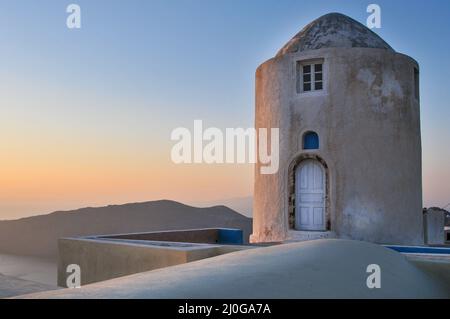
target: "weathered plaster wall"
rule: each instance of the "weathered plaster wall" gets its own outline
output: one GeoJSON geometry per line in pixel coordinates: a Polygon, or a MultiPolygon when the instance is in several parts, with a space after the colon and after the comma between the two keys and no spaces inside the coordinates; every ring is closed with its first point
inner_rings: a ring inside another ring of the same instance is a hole
{"type": "Polygon", "coordinates": [[[319,50],[303,51],[283,55],[272,59],[261,65],[256,72],[256,128],[280,127],[280,170],[275,175],[260,175],[259,165],[255,166],[254,210],[254,230],[251,240],[255,242],[284,240],[288,238],[289,211],[293,206],[289,198],[289,166],[301,156],[319,156],[327,165],[329,173],[329,191],[327,201],[327,210],[330,216],[330,228],[340,237],[380,243],[411,244],[423,244],[421,165],[421,142],[419,102],[414,95],[414,68],[418,68],[417,63],[409,57],[389,50],[369,48],[324,48],[319,50]],[[296,62],[310,59],[324,59],[324,90],[318,92],[296,93],[296,62]],[[302,151],[302,134],[309,130],[317,132],[320,138],[320,150],[302,151]]]}

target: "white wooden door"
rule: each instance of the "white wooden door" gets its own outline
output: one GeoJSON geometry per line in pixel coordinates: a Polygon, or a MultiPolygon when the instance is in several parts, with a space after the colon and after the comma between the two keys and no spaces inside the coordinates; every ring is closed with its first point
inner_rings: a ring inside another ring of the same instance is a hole
{"type": "Polygon", "coordinates": [[[296,229],[301,230],[322,231],[326,230],[325,223],[325,174],[323,166],[317,160],[307,160],[300,163],[295,172],[296,184],[296,194],[295,201],[296,205],[295,214],[296,229]]]}

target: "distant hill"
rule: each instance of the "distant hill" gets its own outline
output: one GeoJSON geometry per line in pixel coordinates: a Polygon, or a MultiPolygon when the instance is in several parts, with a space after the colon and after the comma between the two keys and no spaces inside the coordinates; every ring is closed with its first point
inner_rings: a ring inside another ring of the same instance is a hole
{"type": "Polygon", "coordinates": [[[198,207],[208,207],[220,205],[224,205],[247,217],[252,217],[253,205],[253,199],[252,195],[247,197],[242,197],[223,199],[211,201],[197,202],[188,202],[187,205],[192,205],[198,207]]]}
{"type": "Polygon", "coordinates": [[[252,227],[252,220],[224,206],[218,206],[206,208],[198,208],[189,206],[173,201],[162,200],[158,201],[109,206],[96,208],[86,208],[70,211],[64,211],[56,212],[46,215],[30,217],[11,221],[0,221],[0,253],[57,258],[57,238],[65,237],[150,231],[201,228],[206,227],[220,227],[239,228],[243,230],[245,239],[248,240],[252,227]]]}

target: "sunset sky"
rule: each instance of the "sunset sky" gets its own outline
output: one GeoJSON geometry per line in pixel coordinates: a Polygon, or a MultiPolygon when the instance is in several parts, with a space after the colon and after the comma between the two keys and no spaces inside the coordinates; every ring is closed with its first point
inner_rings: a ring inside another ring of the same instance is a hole
{"type": "MultiPolygon", "coordinates": [[[[204,125],[218,127],[252,127],[254,112],[254,72],[258,65],[270,58],[307,23],[328,12],[342,12],[365,24],[368,1],[234,0],[136,0],[122,1],[42,0],[38,1],[0,0],[0,146],[0,219],[9,219],[59,210],[166,198],[187,202],[194,202],[252,196],[252,165],[174,165],[170,159],[171,131],[178,127],[192,128],[194,119],[203,119],[204,125]],[[66,28],[66,8],[72,2],[81,6],[82,27],[79,31],[66,28]]],[[[392,1],[373,1],[382,7],[382,29],[375,30],[395,49],[416,59],[421,67],[421,93],[424,206],[443,206],[450,202],[450,98],[449,79],[450,27],[450,1],[392,1]]]]}

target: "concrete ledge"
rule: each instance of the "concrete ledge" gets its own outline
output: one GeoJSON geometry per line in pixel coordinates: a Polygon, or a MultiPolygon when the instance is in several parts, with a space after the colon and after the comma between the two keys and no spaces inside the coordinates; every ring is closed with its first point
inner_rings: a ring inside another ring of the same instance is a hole
{"type": "Polygon", "coordinates": [[[440,256],[432,255],[434,256],[426,255],[407,255],[406,258],[420,269],[427,273],[438,280],[442,281],[444,283],[450,288],[450,256],[440,256]]]}
{"type": "Polygon", "coordinates": [[[203,229],[177,230],[161,231],[142,233],[114,234],[112,235],[92,236],[86,238],[99,239],[112,239],[129,240],[152,241],[163,241],[167,242],[217,244],[243,244],[243,233],[241,229],[221,228],[205,228],[203,229]]]}
{"type": "Polygon", "coordinates": [[[242,243],[242,231],[231,229],[203,229],[195,230],[112,235],[77,238],[64,238],[59,240],[58,279],[58,286],[67,287],[66,279],[70,274],[66,272],[68,265],[75,264],[81,267],[81,284],[84,285],[133,274],[185,263],[220,255],[239,250],[251,248],[250,246],[237,245],[233,243],[242,243]],[[216,244],[222,241],[229,244],[216,244]]]}

